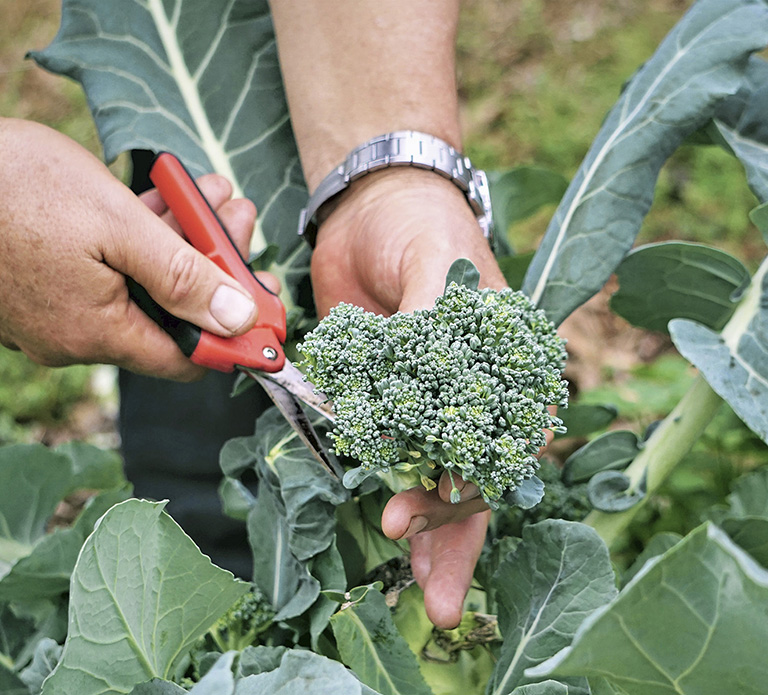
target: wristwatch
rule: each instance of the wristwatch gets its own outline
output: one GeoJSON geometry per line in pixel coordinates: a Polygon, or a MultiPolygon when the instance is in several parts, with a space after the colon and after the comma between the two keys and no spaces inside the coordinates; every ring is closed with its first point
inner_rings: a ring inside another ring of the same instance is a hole
{"type": "Polygon", "coordinates": [[[324,178],[301,212],[299,220],[299,233],[314,248],[319,224],[318,215],[326,204],[332,201],[354,181],[371,172],[393,166],[409,166],[433,171],[450,180],[461,189],[474,213],[486,239],[492,241],[492,212],[487,178],[485,172],[474,168],[469,159],[443,140],[431,135],[415,131],[397,131],[375,137],[351,151],[345,161],[324,178]]]}

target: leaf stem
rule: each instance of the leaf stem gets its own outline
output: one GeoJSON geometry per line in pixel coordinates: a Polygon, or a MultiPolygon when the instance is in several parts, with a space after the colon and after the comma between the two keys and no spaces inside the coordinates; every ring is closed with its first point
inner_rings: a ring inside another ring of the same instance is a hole
{"type": "Polygon", "coordinates": [[[645,444],[642,450],[625,471],[631,482],[628,492],[636,491],[645,477],[648,495],[640,502],[624,512],[617,513],[591,512],[583,522],[593,527],[611,549],[615,549],[623,534],[650,495],[660,487],[688,452],[716,413],[722,401],[702,376],[698,375],[690,388],[670,414],[659,425],[645,444]]]}

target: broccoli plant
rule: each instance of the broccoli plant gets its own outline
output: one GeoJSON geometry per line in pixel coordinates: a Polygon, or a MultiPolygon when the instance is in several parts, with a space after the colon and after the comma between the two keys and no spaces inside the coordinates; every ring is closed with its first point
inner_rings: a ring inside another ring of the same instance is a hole
{"type": "Polygon", "coordinates": [[[272,624],[275,612],[270,604],[256,587],[252,586],[251,590],[238,598],[225,614],[221,616],[209,630],[205,639],[210,638],[216,647],[223,652],[234,650],[241,651],[247,647],[255,644],[259,636],[272,624]]]}
{"type": "Polygon", "coordinates": [[[524,294],[511,290],[477,290],[476,271],[466,259],[454,264],[444,293],[430,309],[384,317],[342,302],[300,344],[308,378],[333,401],[336,421],[331,437],[337,453],[355,458],[361,466],[345,475],[345,484],[353,486],[372,473],[379,472],[395,491],[421,483],[429,489],[435,486],[433,475],[447,469],[452,481],[451,500],[458,503],[460,496],[453,474],[477,485],[485,501],[494,506],[505,491],[514,491],[538,469],[536,455],[545,442],[545,429],[560,431],[562,422],[548,410],[551,405],[567,405],[567,384],[562,378],[566,355],[564,343],[542,311],[536,309],[524,294]],[[458,284],[452,277],[462,275],[468,264],[475,287],[458,284]]]}

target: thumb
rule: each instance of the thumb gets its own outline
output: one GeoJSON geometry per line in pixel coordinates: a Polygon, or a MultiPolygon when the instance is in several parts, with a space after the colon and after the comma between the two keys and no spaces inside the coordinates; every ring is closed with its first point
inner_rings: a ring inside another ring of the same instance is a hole
{"type": "Polygon", "coordinates": [[[208,331],[225,337],[242,334],[253,326],[257,317],[257,307],[252,297],[239,283],[193,247],[135,198],[136,206],[132,206],[130,223],[123,225],[118,233],[111,237],[103,253],[105,262],[117,271],[134,279],[167,311],[208,331]]]}

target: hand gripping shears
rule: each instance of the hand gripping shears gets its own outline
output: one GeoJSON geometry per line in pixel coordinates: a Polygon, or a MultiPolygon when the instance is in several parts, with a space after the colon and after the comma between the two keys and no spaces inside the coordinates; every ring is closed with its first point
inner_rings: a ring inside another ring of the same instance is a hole
{"type": "Polygon", "coordinates": [[[156,155],[149,175],[166,204],[175,217],[189,243],[239,282],[252,296],[258,308],[257,324],[244,335],[226,338],[210,333],[169,313],[157,304],[141,286],[129,279],[130,294],[136,303],[173,338],[184,354],[197,364],[224,372],[231,372],[236,368],[260,384],[315,457],[333,476],[340,477],[338,465],[328,455],[301,404],[305,404],[331,422],[334,418],[330,403],[305,380],[303,374],[286,358],[283,346],[286,339],[286,317],[285,308],[278,296],[261,283],[241,257],[225,228],[189,173],[176,156],[167,152],[156,155]]]}

